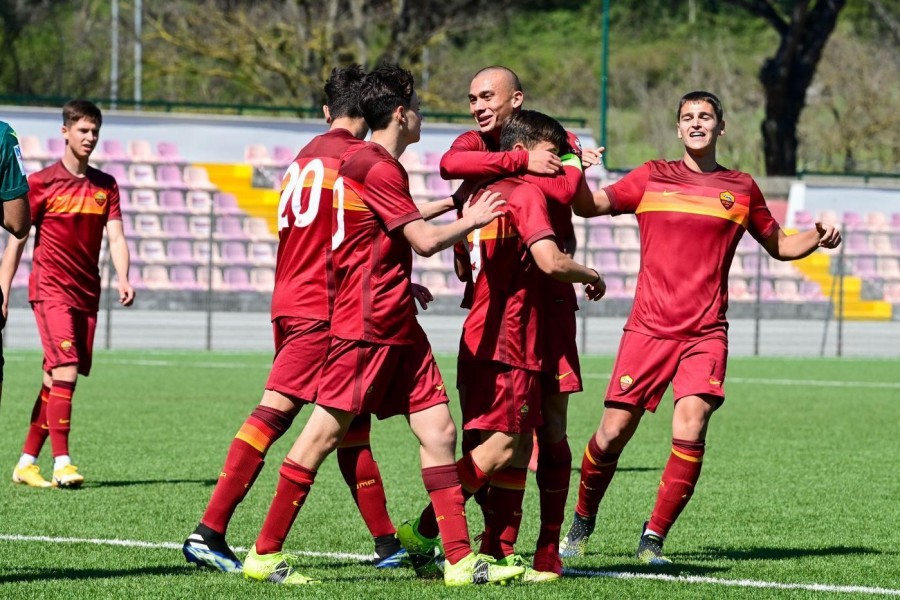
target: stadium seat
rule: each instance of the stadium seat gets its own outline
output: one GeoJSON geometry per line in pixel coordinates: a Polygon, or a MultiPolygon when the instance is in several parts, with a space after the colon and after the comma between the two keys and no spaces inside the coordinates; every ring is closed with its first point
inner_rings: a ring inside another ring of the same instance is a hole
{"type": "Polygon", "coordinates": [[[19,146],[24,160],[37,160],[39,161],[48,160],[50,157],[49,153],[45,150],[41,141],[37,136],[27,135],[20,135],[19,140],[19,146]]]}
{"type": "Polygon", "coordinates": [[[815,220],[822,223],[836,225],[840,225],[841,222],[836,212],[832,210],[828,209],[820,210],[817,215],[815,220]]]}
{"type": "Polygon", "coordinates": [[[223,240],[243,240],[247,238],[247,234],[243,229],[240,218],[236,216],[231,216],[226,215],[222,216],[217,216],[215,220],[215,230],[214,235],[216,239],[223,240]]]}
{"type": "Polygon", "coordinates": [[[414,150],[408,147],[398,159],[401,164],[409,174],[415,173],[420,174],[424,173],[426,170],[419,154],[414,150]]]}
{"type": "Polygon", "coordinates": [[[803,210],[798,210],[794,215],[794,227],[799,230],[811,229],[814,226],[815,220],[813,216],[810,212],[803,210]]]}
{"type": "Polygon", "coordinates": [[[188,210],[185,201],[184,194],[179,190],[163,190],[159,195],[159,199],[160,209],[167,214],[188,214],[188,210]]]}
{"type": "Polygon", "coordinates": [[[737,278],[729,279],[729,301],[743,302],[750,301],[755,299],[755,295],[750,287],[746,278],[739,277],[737,278]]]}
{"type": "Polygon", "coordinates": [[[847,232],[857,230],[864,229],[863,217],[858,212],[852,211],[845,211],[843,214],[842,221],[843,227],[847,232]]]}
{"type": "Polygon", "coordinates": [[[170,279],[172,287],[179,290],[186,290],[191,291],[204,289],[206,288],[197,281],[196,271],[194,267],[186,265],[175,265],[170,268],[170,279]]]}
{"type": "Polygon", "coordinates": [[[796,280],[784,279],[779,279],[774,281],[774,289],[775,299],[784,302],[799,302],[804,299],[800,293],[799,285],[796,280]]]}
{"type": "Polygon", "coordinates": [[[884,285],[884,294],[883,299],[888,302],[895,304],[900,304],[900,282],[889,282],[884,285]]]}
{"type": "Polygon", "coordinates": [[[194,215],[188,218],[188,230],[191,236],[197,239],[208,239],[211,231],[211,225],[209,216],[199,215],[194,215]]]}
{"type": "Polygon", "coordinates": [[[454,272],[448,275],[447,280],[448,295],[459,297],[461,298],[464,293],[465,289],[465,282],[460,281],[456,276],[454,272]]]}
{"type": "Polygon", "coordinates": [[[269,229],[268,223],[265,219],[257,217],[249,217],[244,220],[244,231],[247,237],[252,241],[273,241],[277,239],[275,235],[273,235],[269,229]]]}
{"type": "Polygon", "coordinates": [[[22,261],[19,266],[10,285],[14,288],[27,288],[29,284],[29,280],[31,271],[31,263],[29,262],[22,261]]]}
{"type": "Polygon", "coordinates": [[[181,168],[173,164],[164,164],[157,167],[157,179],[159,186],[166,189],[179,190],[183,190],[187,189],[187,185],[183,181],[181,168]]]}
{"type": "Polygon", "coordinates": [[[169,240],[166,246],[166,253],[168,261],[175,264],[191,265],[196,262],[193,253],[191,241],[184,239],[169,240]]]}
{"type": "Polygon", "coordinates": [[[275,272],[273,268],[257,267],[250,270],[250,281],[251,287],[257,291],[266,293],[270,293],[274,290],[275,276],[275,272]]]}
{"type": "Polygon", "coordinates": [[[731,267],[729,273],[732,276],[741,277],[746,275],[743,265],[743,261],[741,257],[735,256],[732,262],[731,267]]]}
{"type": "Polygon", "coordinates": [[[802,280],[800,283],[800,293],[805,301],[823,302],[827,300],[823,293],[820,285],[810,280],[802,280]]]}
{"type": "Polygon", "coordinates": [[[193,242],[192,247],[192,253],[194,261],[202,265],[207,265],[211,259],[214,263],[218,263],[220,259],[218,244],[212,243],[212,255],[210,252],[210,245],[208,241],[202,240],[193,242]]]}
{"type": "Polygon", "coordinates": [[[135,233],[134,225],[132,216],[128,214],[122,214],[121,217],[124,232],[126,237],[134,235],[135,233]]]}
{"type": "Polygon", "coordinates": [[[425,183],[425,175],[420,172],[408,172],[410,194],[416,202],[426,201],[431,199],[431,195],[425,183]]]}
{"type": "Polygon", "coordinates": [[[763,256],[767,263],[767,271],[770,275],[783,278],[800,278],[802,277],[793,264],[789,261],[781,261],[766,255],[763,256]]]}
{"type": "Polygon", "coordinates": [[[186,239],[192,237],[193,233],[190,229],[188,221],[184,215],[171,214],[167,214],[162,216],[162,227],[165,234],[172,238],[177,238],[186,239]]]}
{"type": "Polygon", "coordinates": [[[640,242],[638,230],[636,227],[628,226],[619,226],[618,223],[613,232],[613,241],[616,247],[620,249],[636,249],[640,247],[640,242]]]}
{"type": "Polygon", "coordinates": [[[606,291],[605,298],[614,299],[621,299],[629,297],[625,290],[624,277],[614,274],[604,274],[604,280],[606,284],[606,291]]]}
{"type": "Polygon", "coordinates": [[[878,255],[891,255],[895,253],[889,234],[883,233],[873,233],[869,235],[868,240],[869,249],[874,253],[878,255]]]}
{"type": "Polygon", "coordinates": [[[166,247],[163,241],[159,239],[144,239],[139,242],[138,247],[138,256],[146,263],[166,263],[169,259],[166,251],[166,247]]]}
{"type": "Polygon", "coordinates": [[[272,160],[268,149],[265,145],[257,143],[245,145],[243,162],[255,166],[267,166],[272,164],[272,160]]]}
{"type": "Polygon", "coordinates": [[[37,160],[23,160],[23,165],[27,176],[28,176],[43,169],[44,168],[42,162],[37,160]]]}
{"type": "Polygon", "coordinates": [[[588,242],[590,249],[612,249],[617,247],[613,239],[613,229],[608,223],[602,222],[600,223],[590,223],[588,237],[588,242]]]}
{"type": "Polygon", "coordinates": [[[444,272],[431,270],[426,270],[421,273],[419,283],[429,289],[429,290],[434,297],[447,295],[449,291],[447,284],[447,277],[444,272]]]}
{"type": "Polygon", "coordinates": [[[159,237],[163,235],[162,225],[159,216],[155,214],[137,213],[134,218],[134,231],[137,236],[145,238],[150,237],[159,237]]]}
{"type": "Polygon", "coordinates": [[[120,188],[119,191],[119,198],[120,210],[124,213],[129,213],[129,214],[137,212],[137,209],[132,205],[131,200],[131,195],[128,189],[120,188]]]}
{"type": "Polygon", "coordinates": [[[175,143],[168,141],[160,141],[157,145],[157,152],[161,162],[165,162],[175,164],[183,162],[183,160],[175,143]]]}
{"type": "Polygon", "coordinates": [[[120,163],[107,163],[103,165],[102,170],[114,178],[120,187],[131,187],[131,181],[126,167],[120,163]]]}
{"type": "Polygon", "coordinates": [[[194,214],[209,215],[212,207],[212,197],[210,193],[206,191],[193,190],[186,193],[185,198],[188,211],[194,214]]]}
{"type": "Polygon", "coordinates": [[[224,283],[222,269],[218,267],[210,267],[206,265],[201,265],[196,270],[197,280],[203,289],[207,289],[210,281],[210,272],[211,274],[212,288],[215,290],[222,290],[224,287],[224,283]]]}
{"type": "Polygon", "coordinates": [[[276,263],[276,252],[274,244],[266,242],[250,242],[248,252],[250,261],[254,266],[261,267],[274,267],[276,263]]]}
{"type": "Polygon", "coordinates": [[[142,278],[144,286],[148,289],[155,290],[169,289],[172,287],[167,268],[162,265],[146,265],[141,270],[142,278]]]}
{"type": "Polygon", "coordinates": [[[868,234],[863,232],[855,231],[848,231],[846,232],[842,232],[845,245],[845,253],[849,255],[869,254],[868,234]]]}
{"type": "Polygon", "coordinates": [[[633,298],[635,294],[638,279],[638,275],[626,275],[624,282],[624,292],[625,296],[629,298],[633,298]]]}
{"type": "Polygon", "coordinates": [[[128,175],[130,183],[133,187],[152,188],[156,188],[159,186],[153,166],[142,163],[132,163],[128,168],[128,175]]]}
{"type": "Polygon", "coordinates": [[[121,140],[117,139],[105,139],[101,141],[99,156],[94,157],[104,162],[121,162],[128,161],[128,158],[121,140]]]}
{"type": "Polygon", "coordinates": [[[153,213],[160,212],[160,208],[156,192],[150,189],[135,189],[130,194],[130,205],[133,210],[140,213],[153,213]]]}
{"type": "Polygon", "coordinates": [[[853,273],[854,274],[864,279],[870,279],[876,275],[876,259],[872,256],[863,255],[851,258],[849,262],[853,273]]]}
{"type": "Polygon", "coordinates": [[[871,231],[885,231],[890,230],[891,226],[886,214],[878,211],[873,211],[871,212],[867,212],[865,216],[865,223],[867,228],[871,231]]]}
{"type": "Polygon", "coordinates": [[[133,140],[127,143],[127,155],[132,162],[139,163],[155,163],[159,162],[159,157],[149,142],[145,140],[133,140]]]}
{"type": "Polygon", "coordinates": [[[891,214],[890,225],[891,229],[892,229],[896,232],[900,232],[900,212],[896,212],[891,214]]]}
{"type": "MultiPolygon", "coordinates": [[[[770,279],[762,279],[760,283],[760,299],[763,301],[770,301],[769,302],[777,300],[773,281],[770,279]]],[[[751,280],[750,285],[755,286],[755,280],[751,280]]]]}
{"type": "Polygon", "coordinates": [[[207,171],[204,167],[196,165],[189,165],[184,168],[183,179],[188,188],[194,190],[215,190],[216,186],[209,180],[209,176],[207,171]]]}
{"type": "Polygon", "coordinates": [[[622,271],[619,265],[618,254],[615,250],[601,250],[603,251],[593,252],[593,265],[602,275],[621,273],[622,271]]]}
{"type": "Polygon", "coordinates": [[[230,266],[223,269],[223,280],[225,288],[234,291],[248,291],[254,289],[251,285],[250,280],[250,275],[248,269],[244,267],[230,266]]]}
{"type": "Polygon", "coordinates": [[[637,274],[640,269],[640,252],[636,251],[623,251],[618,254],[619,267],[621,271],[627,275],[632,274],[637,274]]]}
{"type": "Polygon", "coordinates": [[[243,212],[239,207],[237,198],[234,194],[221,192],[216,192],[213,196],[214,210],[217,215],[232,215],[243,214],[243,212]]]}
{"type": "Polygon", "coordinates": [[[876,273],[879,278],[885,280],[900,280],[900,257],[894,256],[885,256],[877,258],[877,268],[876,273]]]}
{"type": "Polygon", "coordinates": [[[449,196],[453,193],[448,181],[444,180],[438,173],[430,173],[425,176],[426,182],[426,186],[432,198],[445,198],[449,196]]]}
{"type": "Polygon", "coordinates": [[[249,265],[250,261],[248,258],[245,244],[240,241],[226,241],[221,243],[221,262],[225,265],[249,265]]]}
{"type": "Polygon", "coordinates": [[[293,161],[297,154],[297,150],[291,147],[275,145],[273,149],[273,162],[279,166],[285,167],[293,161]]]}
{"type": "Polygon", "coordinates": [[[61,158],[65,152],[66,142],[63,138],[57,137],[52,137],[47,139],[47,152],[48,158],[55,160],[61,158]]]}
{"type": "Polygon", "coordinates": [[[763,255],[762,257],[757,253],[743,255],[742,261],[742,265],[744,272],[751,276],[755,277],[757,273],[767,274],[769,264],[768,255],[763,255]]]}

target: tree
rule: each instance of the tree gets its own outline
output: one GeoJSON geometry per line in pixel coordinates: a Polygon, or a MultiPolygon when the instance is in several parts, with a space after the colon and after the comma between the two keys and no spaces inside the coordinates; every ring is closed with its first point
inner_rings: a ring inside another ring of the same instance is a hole
{"type": "Polygon", "coordinates": [[[835,27],[839,14],[847,0],[799,0],[776,2],[769,0],[725,0],[766,20],[778,33],[780,42],[775,55],[765,60],[758,76],[765,90],[765,116],[761,126],[767,175],[795,175],[797,170],[798,128],[801,114],[806,104],[806,93],[814,77],[825,46],[835,27]],[[782,15],[781,6],[789,9],[789,19],[782,15]]]}

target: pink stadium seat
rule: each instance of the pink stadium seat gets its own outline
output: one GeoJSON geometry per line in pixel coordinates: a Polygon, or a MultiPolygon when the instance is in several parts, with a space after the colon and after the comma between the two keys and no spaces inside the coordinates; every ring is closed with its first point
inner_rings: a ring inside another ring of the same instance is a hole
{"type": "Polygon", "coordinates": [[[253,241],[273,241],[277,238],[269,229],[269,225],[265,219],[256,217],[251,217],[244,220],[244,230],[248,238],[253,241]]]}
{"type": "Polygon", "coordinates": [[[812,301],[821,302],[826,300],[826,299],[819,284],[809,280],[803,280],[800,284],[800,295],[807,301],[812,301]]]}
{"type": "Polygon", "coordinates": [[[212,257],[210,253],[210,245],[208,241],[195,241],[192,246],[192,253],[194,261],[201,264],[208,264],[211,259],[217,263],[220,261],[218,247],[218,245],[214,243],[212,247],[212,257]]]}
{"type": "Polygon", "coordinates": [[[800,278],[801,276],[793,264],[788,261],[779,261],[767,255],[764,255],[764,260],[766,260],[768,264],[768,273],[774,276],[784,278],[800,278]]]}
{"type": "Polygon", "coordinates": [[[149,142],[145,140],[131,140],[127,146],[127,155],[132,162],[141,163],[154,163],[159,162],[159,157],[149,142]]]}
{"type": "Polygon", "coordinates": [[[846,232],[843,232],[845,246],[845,253],[849,255],[865,254],[869,253],[868,236],[865,232],[859,232],[850,231],[846,232]]]}
{"type": "Polygon", "coordinates": [[[163,235],[162,227],[159,216],[154,214],[140,213],[134,216],[134,228],[135,234],[139,237],[159,237],[163,235]]]}
{"type": "Polygon", "coordinates": [[[162,227],[164,231],[169,237],[178,238],[188,238],[192,236],[187,219],[184,215],[165,214],[162,218],[162,227]]]}
{"type": "Polygon", "coordinates": [[[108,163],[103,165],[102,171],[104,171],[115,179],[120,187],[131,187],[131,181],[126,168],[122,163],[108,163]]]}
{"type": "Polygon", "coordinates": [[[859,277],[866,279],[872,278],[876,273],[876,262],[874,257],[865,255],[851,258],[850,262],[853,273],[859,277]]]}
{"type": "Polygon", "coordinates": [[[869,249],[876,254],[881,255],[890,255],[895,253],[889,235],[885,233],[874,233],[869,235],[868,241],[869,249]]]}
{"type": "Polygon", "coordinates": [[[613,240],[615,245],[620,249],[635,249],[640,247],[640,243],[638,231],[636,227],[620,226],[617,225],[613,232],[613,240]]]}
{"type": "Polygon", "coordinates": [[[814,226],[815,219],[810,212],[803,210],[799,210],[794,215],[794,224],[795,228],[801,230],[808,229],[814,226]]]}
{"type": "Polygon", "coordinates": [[[798,281],[794,280],[779,279],[775,281],[774,288],[776,300],[786,302],[799,302],[803,300],[803,298],[800,292],[798,281]]]}
{"type": "MultiPolygon", "coordinates": [[[[744,272],[754,277],[760,272],[758,268],[760,265],[760,257],[756,252],[751,254],[747,254],[741,259],[744,272]]],[[[769,261],[768,256],[763,255],[761,263],[761,273],[764,275],[768,273],[769,261]]]]}
{"type": "Polygon", "coordinates": [[[226,267],[223,272],[223,279],[226,288],[235,291],[248,291],[253,289],[250,283],[250,276],[247,268],[234,266],[232,267],[226,267]]]}
{"type": "Polygon", "coordinates": [[[188,229],[190,234],[194,237],[200,239],[208,239],[211,229],[210,218],[206,216],[195,215],[190,217],[189,218],[188,229]]]}
{"type": "Polygon", "coordinates": [[[210,193],[206,191],[193,190],[186,193],[186,204],[189,212],[196,214],[209,215],[212,207],[212,197],[210,193]]]}
{"type": "Polygon", "coordinates": [[[191,165],[184,168],[183,177],[184,181],[189,189],[212,190],[216,189],[210,180],[207,170],[201,166],[191,165]]]}
{"type": "Polygon", "coordinates": [[[26,176],[30,175],[43,169],[43,165],[41,161],[35,160],[23,160],[23,165],[25,169],[26,176]]]}
{"type": "Polygon", "coordinates": [[[65,151],[66,143],[64,139],[57,137],[52,137],[47,139],[47,154],[50,159],[58,159],[62,157],[65,151]]]}
{"type": "Polygon", "coordinates": [[[162,265],[146,265],[141,270],[143,282],[146,288],[155,290],[168,289],[172,287],[167,268],[162,265]]]}
{"type": "Polygon", "coordinates": [[[729,279],[729,300],[738,302],[743,301],[749,301],[754,299],[755,297],[753,292],[748,285],[748,281],[744,278],[729,279]]]}
{"type": "Polygon", "coordinates": [[[161,162],[178,163],[183,160],[175,143],[168,141],[160,141],[157,145],[157,153],[161,162]]]}
{"type": "Polygon", "coordinates": [[[887,256],[877,258],[877,274],[879,278],[887,280],[900,280],[900,258],[894,256],[886,257],[887,256]]]}
{"type": "Polygon", "coordinates": [[[280,146],[276,145],[273,149],[273,162],[279,166],[288,166],[294,159],[298,151],[293,148],[285,146],[280,146]]]}
{"type": "Polygon", "coordinates": [[[620,273],[622,272],[618,261],[618,252],[611,250],[605,250],[597,252],[593,252],[593,258],[594,266],[600,273],[605,275],[607,274],[620,273]]]}
{"type": "Polygon", "coordinates": [[[629,297],[625,290],[624,276],[612,274],[604,274],[604,280],[606,284],[606,292],[605,297],[612,299],[620,299],[629,297]]]}
{"type": "Polygon", "coordinates": [[[885,231],[890,229],[890,221],[889,223],[886,213],[875,211],[866,213],[865,220],[866,227],[871,231],[885,231]]]}
{"type": "Polygon", "coordinates": [[[618,257],[620,270],[627,275],[639,273],[640,267],[640,253],[637,251],[621,251],[618,257]]]}
{"type": "Polygon", "coordinates": [[[197,280],[195,267],[185,265],[175,265],[170,268],[170,278],[172,286],[176,289],[189,291],[205,289],[197,280]]]}
{"type": "Polygon", "coordinates": [[[404,153],[400,156],[399,161],[404,167],[408,173],[423,173],[425,170],[421,157],[414,149],[407,148],[404,153]]]}
{"type": "Polygon", "coordinates": [[[134,189],[130,195],[130,200],[131,208],[137,212],[141,213],[152,212],[159,212],[160,208],[156,192],[150,189],[134,189]]]}
{"type": "MultiPolygon", "coordinates": [[[[224,289],[224,283],[222,269],[218,267],[212,267],[211,270],[212,278],[211,278],[213,290],[220,290],[224,289]]],[[[207,266],[203,265],[196,269],[197,276],[197,280],[203,289],[207,289],[210,281],[209,274],[211,269],[207,266]]]]}
{"type": "Polygon", "coordinates": [[[246,265],[250,264],[247,254],[246,248],[244,243],[239,241],[226,241],[221,244],[221,259],[223,264],[228,265],[246,265]]]}
{"type": "Polygon", "coordinates": [[[447,284],[447,278],[444,272],[428,270],[423,272],[420,277],[420,284],[428,288],[433,296],[447,295],[449,291],[447,284]]]}
{"type": "Polygon", "coordinates": [[[162,164],[157,169],[157,179],[160,186],[167,189],[180,190],[187,189],[187,185],[183,181],[181,168],[173,164],[162,164]]]}
{"type": "Polygon", "coordinates": [[[274,244],[265,242],[250,242],[248,252],[250,261],[254,266],[261,267],[274,267],[276,263],[276,252],[274,244]]]}
{"type": "Polygon", "coordinates": [[[442,154],[437,152],[425,152],[422,157],[422,161],[424,166],[428,171],[436,173],[439,171],[440,163],[441,157],[442,159],[442,154]]]}
{"type": "Polygon", "coordinates": [[[900,282],[889,282],[884,285],[884,300],[891,303],[896,304],[900,304],[900,282]]]}
{"type": "Polygon", "coordinates": [[[138,247],[138,254],[145,263],[166,263],[168,258],[165,245],[163,241],[159,239],[144,239],[139,242],[138,247]]]}
{"type": "Polygon", "coordinates": [[[413,254],[414,260],[414,265],[418,270],[439,269],[445,265],[444,260],[438,252],[429,257],[421,256],[417,254],[413,254]]]}
{"type": "Polygon", "coordinates": [[[409,179],[410,193],[417,202],[431,199],[431,195],[425,183],[425,175],[420,172],[410,172],[408,175],[409,179]]]}
{"type": "Polygon", "coordinates": [[[633,298],[635,294],[638,279],[638,275],[629,275],[625,277],[624,290],[626,297],[633,298]]]}
{"type": "Polygon", "coordinates": [[[129,179],[133,187],[156,188],[158,184],[153,166],[141,163],[133,163],[128,168],[129,179]]]}
{"type": "Polygon", "coordinates": [[[613,229],[608,223],[603,222],[599,223],[590,223],[588,246],[592,249],[612,249],[617,247],[613,239],[613,229]]]}
{"type": "Polygon", "coordinates": [[[447,280],[448,294],[454,296],[460,297],[463,295],[465,288],[465,283],[461,281],[456,277],[455,273],[448,274],[447,280]]]}
{"type": "Polygon", "coordinates": [[[900,212],[891,214],[890,223],[891,228],[896,231],[900,231],[900,212]]]}
{"type": "MultiPolygon", "coordinates": [[[[777,299],[774,284],[771,279],[763,279],[760,284],[760,295],[762,301],[773,301],[777,299]]],[[[749,285],[755,286],[755,280],[750,280],[749,285]]]]}
{"type": "Polygon", "coordinates": [[[45,150],[39,138],[35,136],[25,135],[21,135],[19,138],[20,149],[25,160],[46,160],[50,158],[50,156],[45,150]]]}
{"type": "Polygon", "coordinates": [[[847,231],[862,229],[863,227],[863,221],[862,217],[858,212],[850,211],[845,211],[843,214],[843,218],[842,222],[844,227],[847,231]]]}
{"type": "Polygon", "coordinates": [[[137,212],[137,209],[132,205],[131,200],[131,195],[128,189],[120,188],[119,191],[119,198],[120,208],[123,213],[132,213],[137,212]]]}
{"type": "Polygon", "coordinates": [[[239,217],[233,216],[218,216],[215,220],[215,237],[218,239],[246,239],[247,235],[244,231],[239,217]]]}
{"type": "Polygon", "coordinates": [[[274,290],[275,276],[275,272],[273,268],[253,268],[250,273],[250,282],[252,287],[257,291],[266,293],[270,293],[274,290]]]}
{"type": "Polygon", "coordinates": [[[444,180],[438,173],[431,173],[426,176],[426,185],[433,198],[444,198],[450,196],[453,192],[448,181],[444,180]]]}
{"type": "Polygon", "coordinates": [[[168,242],[166,246],[166,253],[168,261],[172,263],[179,264],[189,265],[195,262],[193,254],[191,242],[185,239],[176,239],[168,242]]]}
{"type": "Polygon", "coordinates": [[[123,145],[120,139],[105,139],[101,141],[100,148],[100,156],[96,158],[105,162],[110,161],[115,161],[120,162],[129,160],[128,159],[123,145]]]}
{"type": "Polygon", "coordinates": [[[735,256],[730,269],[729,274],[732,276],[740,277],[746,275],[741,257],[735,256]]]}
{"type": "Polygon", "coordinates": [[[121,218],[123,225],[123,229],[126,237],[131,236],[135,234],[134,222],[132,216],[128,214],[123,214],[121,218]]]}
{"type": "Polygon", "coordinates": [[[262,144],[255,143],[253,144],[248,144],[244,150],[244,162],[251,165],[260,166],[270,165],[272,162],[268,148],[262,144]]]}
{"type": "Polygon", "coordinates": [[[218,215],[230,215],[243,214],[244,211],[241,210],[238,204],[238,200],[234,194],[221,192],[216,192],[213,196],[213,202],[215,206],[215,213],[218,215]]]}
{"type": "Polygon", "coordinates": [[[161,211],[170,214],[187,214],[188,212],[185,202],[184,194],[180,191],[176,190],[164,190],[159,195],[159,202],[161,211]]]}
{"type": "Polygon", "coordinates": [[[830,209],[820,210],[815,220],[827,224],[832,224],[837,225],[841,222],[836,212],[830,209]]]}

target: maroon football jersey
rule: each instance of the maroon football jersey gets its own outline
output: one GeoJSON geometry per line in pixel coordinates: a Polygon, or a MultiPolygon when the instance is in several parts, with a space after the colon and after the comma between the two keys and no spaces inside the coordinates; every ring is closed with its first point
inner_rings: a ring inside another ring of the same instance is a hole
{"type": "Polygon", "coordinates": [[[121,220],[118,185],[113,177],[90,166],[84,177],[75,176],[59,161],[29,177],[29,197],[33,224],[36,228],[36,232],[32,269],[29,282],[29,300],[33,302],[44,301],[60,302],[75,309],[88,312],[98,312],[101,287],[98,263],[104,228],[109,220],[121,220]]]}
{"type": "Polygon", "coordinates": [[[778,230],[779,225],[773,218],[757,185],[748,174],[720,167],[709,173],[692,172],[681,160],[670,162],[658,160],[646,163],[605,189],[611,203],[613,214],[636,213],[640,232],[641,262],[634,305],[624,329],[657,337],[683,340],[727,329],[728,275],[738,242],[746,229],[760,243],[778,230]]]}

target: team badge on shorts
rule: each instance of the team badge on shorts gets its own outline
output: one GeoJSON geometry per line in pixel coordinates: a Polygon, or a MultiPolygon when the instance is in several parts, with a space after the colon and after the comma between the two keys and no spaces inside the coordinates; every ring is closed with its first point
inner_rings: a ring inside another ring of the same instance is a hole
{"type": "Polygon", "coordinates": [[[619,378],[619,386],[622,391],[626,391],[630,388],[634,381],[632,377],[626,374],[619,378]]]}
{"type": "Polygon", "coordinates": [[[720,192],[719,197],[721,203],[726,210],[731,209],[735,202],[735,198],[734,194],[729,191],[720,192]]]}
{"type": "Polygon", "coordinates": [[[102,207],[106,203],[107,199],[107,194],[103,191],[99,191],[94,194],[94,199],[98,205],[102,207]]]}
{"type": "Polygon", "coordinates": [[[60,349],[66,352],[70,350],[72,348],[73,344],[70,340],[62,340],[59,345],[60,349]]]}

